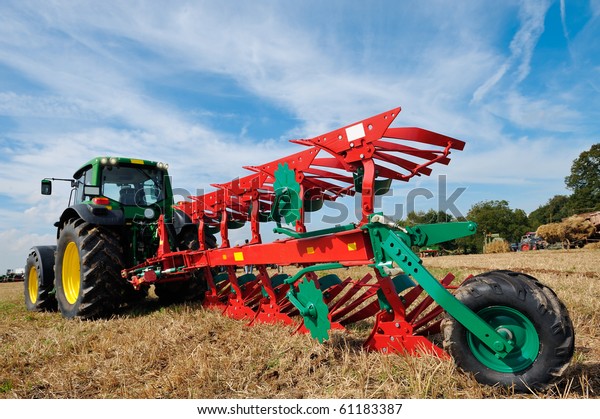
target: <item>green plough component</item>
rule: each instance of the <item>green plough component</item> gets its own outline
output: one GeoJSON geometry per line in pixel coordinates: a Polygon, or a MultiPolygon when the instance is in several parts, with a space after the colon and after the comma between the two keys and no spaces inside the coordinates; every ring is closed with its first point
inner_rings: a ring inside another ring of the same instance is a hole
{"type": "Polygon", "coordinates": [[[378,221],[369,223],[363,227],[369,231],[374,252],[376,264],[382,274],[387,276],[384,267],[388,267],[390,261],[395,262],[404,272],[412,277],[441,307],[458,321],[483,343],[490,348],[498,359],[505,358],[514,347],[513,343],[500,334],[480,317],[458,300],[421,265],[421,260],[412,251],[410,246],[415,245],[421,246],[450,240],[454,238],[467,236],[473,234],[476,230],[476,224],[471,222],[457,223],[436,224],[403,228],[396,228],[385,222],[381,214],[373,214],[370,219],[378,221]]]}
{"type": "Polygon", "coordinates": [[[289,168],[287,162],[282,164],[280,163],[277,170],[274,171],[275,179],[273,186],[276,196],[271,215],[272,220],[273,218],[278,224],[282,216],[287,224],[291,224],[300,219],[301,215],[300,210],[302,206],[302,202],[300,196],[300,185],[296,179],[295,171],[289,168]]]}
{"type": "Polygon", "coordinates": [[[417,246],[429,246],[474,234],[476,231],[477,225],[473,222],[468,221],[466,222],[440,223],[436,224],[423,224],[405,228],[412,238],[414,242],[410,245],[417,246]]]}
{"type": "Polygon", "coordinates": [[[316,286],[314,282],[304,279],[298,286],[298,291],[293,290],[293,286],[288,293],[287,297],[292,304],[297,308],[304,319],[304,325],[310,332],[312,337],[322,343],[329,338],[328,332],[331,326],[328,316],[328,308],[323,299],[323,294],[316,286]]]}
{"type": "Polygon", "coordinates": [[[328,316],[329,312],[328,308],[323,299],[323,292],[317,288],[315,283],[305,278],[298,286],[297,292],[293,285],[307,273],[312,272],[334,269],[338,269],[344,266],[339,263],[325,263],[304,268],[297,272],[295,275],[284,280],[284,283],[291,285],[290,289],[286,295],[289,301],[297,308],[304,319],[305,327],[311,332],[311,336],[321,342],[328,339],[328,332],[331,327],[331,323],[328,316]]]}
{"type": "Polygon", "coordinates": [[[357,227],[353,224],[347,224],[349,225],[338,226],[330,228],[301,233],[285,228],[277,227],[273,229],[274,233],[284,234],[294,238],[298,238],[298,239],[315,237],[327,235],[334,234],[339,232],[352,230],[357,227]]]}
{"type": "Polygon", "coordinates": [[[436,280],[427,270],[420,265],[420,260],[403,241],[391,233],[383,244],[384,248],[389,252],[389,256],[403,269],[412,276],[433,299],[444,309],[491,349],[496,352],[496,356],[503,358],[513,349],[514,345],[497,332],[488,324],[467,307],[459,301],[436,280]]]}

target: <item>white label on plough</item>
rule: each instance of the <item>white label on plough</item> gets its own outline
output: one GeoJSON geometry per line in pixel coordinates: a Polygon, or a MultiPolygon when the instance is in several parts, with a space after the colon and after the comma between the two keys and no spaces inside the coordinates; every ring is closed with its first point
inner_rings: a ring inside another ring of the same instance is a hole
{"type": "Polygon", "coordinates": [[[363,123],[359,123],[359,124],[346,128],[346,135],[349,143],[356,140],[360,138],[364,138],[365,136],[365,132],[364,128],[363,123]]]}

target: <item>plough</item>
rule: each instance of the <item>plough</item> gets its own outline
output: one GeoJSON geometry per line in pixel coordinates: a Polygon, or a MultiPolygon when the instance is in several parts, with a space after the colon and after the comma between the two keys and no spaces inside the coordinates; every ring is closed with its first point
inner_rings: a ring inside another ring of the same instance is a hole
{"type": "Polygon", "coordinates": [[[372,323],[373,329],[364,343],[365,349],[389,353],[452,357],[460,368],[473,374],[481,383],[511,386],[518,390],[543,389],[563,373],[574,352],[574,331],[567,310],[552,290],[528,275],[504,270],[492,271],[465,279],[459,286],[450,273],[438,282],[411,248],[430,246],[476,233],[476,224],[470,221],[402,227],[375,210],[375,197],[388,193],[394,181],[406,182],[416,176],[429,176],[436,165],[448,165],[451,152],[463,150],[465,142],[420,128],[390,127],[401,110],[397,108],[316,137],[291,141],[300,147],[297,153],[260,165],[246,167],[247,175],[215,186],[214,191],[174,204],[166,163],[104,155],[91,160],[77,170],[72,179],[42,179],[42,194],[52,194],[52,180],[70,180],[72,188],[69,203],[57,223],[57,245],[35,246],[30,250],[25,269],[24,294],[26,307],[32,311],[59,309],[64,317],[88,319],[111,316],[120,306],[145,297],[150,285],[163,301],[179,301],[203,296],[203,305],[250,324],[265,323],[288,325],[323,342],[329,338],[331,329],[344,329],[355,322],[372,323]],[[307,215],[342,197],[352,197],[361,205],[357,222],[307,230],[307,215]],[[249,236],[245,245],[231,245],[230,231],[248,225],[249,236]],[[280,238],[264,243],[260,230],[267,223],[280,238]],[[346,277],[345,272],[364,272],[358,278],[346,277]],[[286,273],[273,273],[272,265],[283,267],[286,273]],[[238,273],[238,268],[252,266],[252,272],[238,273]]]}
{"type": "Polygon", "coordinates": [[[373,318],[373,329],[363,346],[367,349],[389,353],[428,354],[444,358],[452,356],[461,368],[474,374],[481,383],[511,386],[519,390],[542,389],[560,375],[572,357],[574,345],[573,327],[565,307],[550,289],[528,275],[507,271],[494,271],[469,278],[458,288],[451,273],[438,282],[411,248],[431,245],[474,234],[477,226],[472,221],[402,227],[375,211],[375,197],[388,192],[394,180],[406,182],[415,176],[430,175],[435,164],[449,164],[451,151],[464,149],[465,142],[420,128],[395,128],[390,126],[401,110],[397,108],[316,137],[290,141],[306,148],[296,153],[261,165],[245,167],[252,173],[225,183],[213,185],[215,190],[174,205],[195,227],[186,247],[178,246],[171,226],[163,215],[158,220],[159,245],[155,256],[122,271],[122,276],[137,289],[153,284],[181,281],[196,282],[206,287],[203,306],[221,310],[226,316],[254,323],[277,323],[293,326],[320,341],[328,340],[331,329],[343,329],[353,323],[373,318]],[[307,231],[305,219],[307,213],[320,210],[325,202],[356,195],[360,205],[360,219],[355,223],[307,231]],[[250,237],[245,245],[232,246],[229,237],[230,230],[250,225],[250,237]],[[260,227],[267,222],[276,223],[273,231],[283,237],[270,243],[263,243],[260,227]],[[373,271],[357,279],[340,277],[347,267],[367,266],[373,271]],[[287,274],[269,272],[268,266],[295,267],[287,274]],[[444,339],[442,348],[427,337],[442,332],[444,339]],[[237,267],[252,265],[257,273],[238,274],[237,267]],[[221,239],[218,247],[213,234],[221,239]]]}

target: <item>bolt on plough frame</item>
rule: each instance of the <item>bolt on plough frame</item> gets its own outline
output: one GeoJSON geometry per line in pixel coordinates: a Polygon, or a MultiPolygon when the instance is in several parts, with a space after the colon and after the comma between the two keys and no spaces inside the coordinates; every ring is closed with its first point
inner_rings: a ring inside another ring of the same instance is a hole
{"type": "Polygon", "coordinates": [[[482,383],[512,386],[518,390],[542,389],[563,373],[572,356],[574,345],[573,327],[565,307],[551,290],[530,276],[510,271],[494,271],[468,278],[460,287],[453,285],[454,276],[449,274],[439,282],[424,268],[419,257],[411,250],[412,246],[427,246],[474,234],[477,225],[470,221],[400,227],[380,213],[374,213],[374,196],[387,193],[394,180],[406,182],[415,176],[430,175],[435,164],[449,164],[451,150],[463,150],[465,142],[420,128],[394,128],[390,126],[401,110],[397,108],[316,137],[290,141],[306,148],[302,151],[262,165],[245,167],[252,173],[227,183],[212,185],[217,189],[204,195],[194,196],[176,206],[188,216],[197,227],[196,246],[177,252],[167,224],[160,218],[158,229],[160,244],[156,256],[121,273],[136,287],[158,282],[184,280],[205,282],[207,289],[203,304],[236,319],[247,319],[251,323],[279,323],[296,326],[321,342],[329,338],[329,329],[341,329],[350,324],[374,317],[374,326],[364,345],[369,350],[413,354],[428,353],[444,358],[451,355],[462,369],[472,373],[482,383]],[[304,214],[321,209],[324,202],[360,193],[361,217],[356,223],[307,232],[304,214]],[[330,271],[354,266],[370,266],[374,272],[358,279],[341,278],[330,271]],[[251,235],[246,245],[231,246],[228,231],[249,222],[251,235]],[[264,222],[276,222],[275,232],[284,238],[264,244],[259,229],[264,222]],[[274,264],[281,266],[294,265],[301,267],[295,275],[269,274],[267,267],[274,264]],[[257,273],[236,274],[236,266],[253,265],[257,273]],[[443,347],[438,346],[426,337],[443,332],[443,347]],[[210,246],[212,234],[220,235],[220,247],[210,246]]]}

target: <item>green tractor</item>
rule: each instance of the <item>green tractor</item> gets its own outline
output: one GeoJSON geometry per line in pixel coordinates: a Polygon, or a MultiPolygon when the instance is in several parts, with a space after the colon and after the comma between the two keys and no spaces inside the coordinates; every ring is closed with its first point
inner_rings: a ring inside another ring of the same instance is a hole
{"type": "MultiPolygon", "coordinates": [[[[163,163],[136,159],[113,157],[96,157],[74,172],[73,179],[43,179],[41,187],[42,195],[52,194],[52,180],[71,181],[71,190],[68,206],[55,224],[57,228],[57,245],[32,247],[28,256],[25,269],[24,294],[27,309],[31,311],[61,310],[63,317],[89,319],[110,316],[122,306],[146,298],[148,286],[136,290],[121,274],[122,269],[133,266],[155,255],[159,244],[157,221],[162,214],[168,229],[171,249],[183,250],[197,246],[197,226],[192,224],[185,214],[173,209],[173,194],[167,165],[163,163]]],[[[201,278],[192,278],[183,282],[155,283],[155,293],[160,299],[169,302],[200,297],[204,290],[201,278]]]]}

